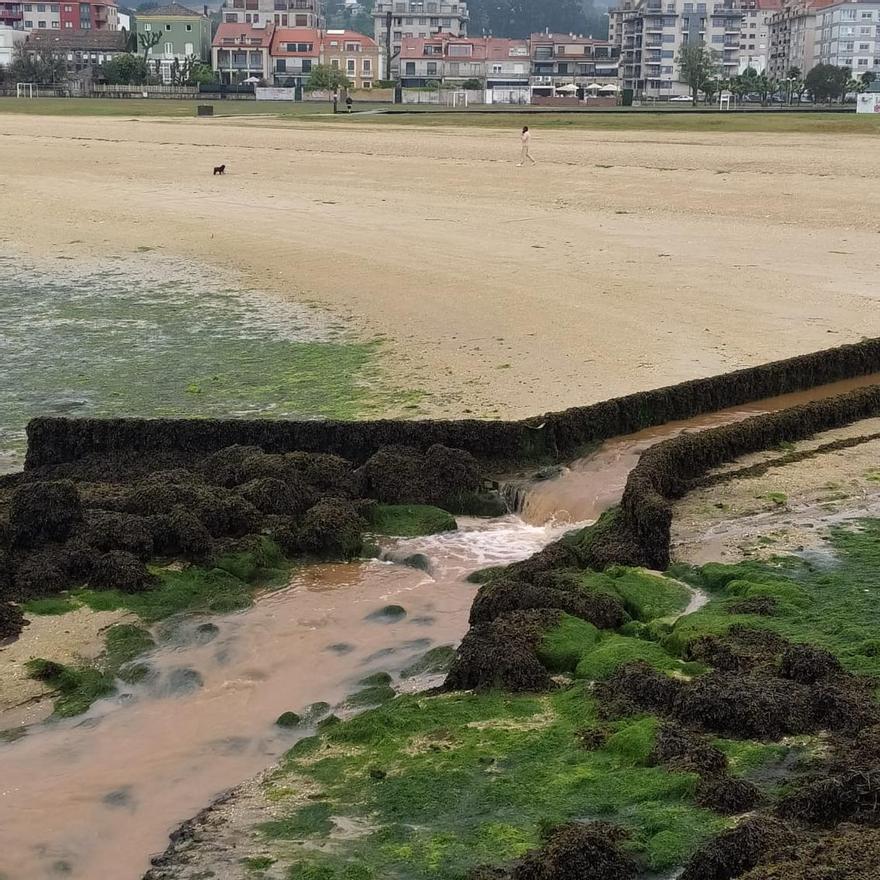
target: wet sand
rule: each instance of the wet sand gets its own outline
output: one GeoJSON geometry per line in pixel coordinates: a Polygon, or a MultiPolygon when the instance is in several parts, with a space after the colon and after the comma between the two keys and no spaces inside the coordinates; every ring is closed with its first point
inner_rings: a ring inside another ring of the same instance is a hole
{"type": "Polygon", "coordinates": [[[476,128],[444,129],[257,120],[145,120],[3,116],[0,128],[0,244],[29,250],[40,257],[126,256],[142,248],[212,265],[240,283],[319,303],[362,329],[365,335],[387,334],[391,341],[387,358],[399,388],[422,387],[432,395],[427,413],[524,416],[788,356],[880,333],[876,205],[880,197],[880,168],[856,157],[872,155],[877,139],[863,136],[566,131],[534,129],[535,169],[519,169],[517,133],[476,128]],[[229,172],[213,178],[210,168],[223,161],[229,172]]]}
{"type": "MultiPolygon", "coordinates": [[[[880,514],[880,440],[874,439],[846,449],[830,450],[795,462],[773,465],[763,473],[738,477],[720,484],[692,491],[673,505],[672,552],[674,560],[702,565],[707,562],[736,562],[744,558],[765,559],[781,554],[799,553],[822,558],[829,527],[880,514]]],[[[872,419],[818,434],[794,445],[792,450],[763,452],[743,457],[718,470],[723,473],[777,460],[788,452],[802,452],[842,440],[854,439],[880,433],[880,419],[872,419]]]]}

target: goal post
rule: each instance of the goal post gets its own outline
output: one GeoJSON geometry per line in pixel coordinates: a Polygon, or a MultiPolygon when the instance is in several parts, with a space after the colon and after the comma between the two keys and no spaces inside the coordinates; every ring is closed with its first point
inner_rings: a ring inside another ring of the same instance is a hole
{"type": "Polygon", "coordinates": [[[34,93],[35,83],[29,82],[20,82],[16,84],[16,98],[34,98],[34,93]]]}
{"type": "Polygon", "coordinates": [[[447,93],[447,105],[454,108],[459,107],[468,108],[468,95],[466,91],[462,90],[455,90],[447,93]]]}

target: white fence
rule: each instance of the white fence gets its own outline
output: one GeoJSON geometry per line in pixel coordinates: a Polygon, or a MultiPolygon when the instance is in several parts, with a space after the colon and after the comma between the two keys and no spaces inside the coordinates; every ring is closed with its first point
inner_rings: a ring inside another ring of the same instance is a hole
{"type": "MultiPolygon", "coordinates": [[[[453,92],[466,97],[467,105],[486,103],[486,94],[484,90],[469,90],[445,89],[432,90],[426,89],[411,89],[403,88],[402,93],[402,104],[415,104],[452,106],[452,100],[451,96],[453,92]]],[[[464,104],[463,98],[461,99],[462,107],[464,104]]]]}

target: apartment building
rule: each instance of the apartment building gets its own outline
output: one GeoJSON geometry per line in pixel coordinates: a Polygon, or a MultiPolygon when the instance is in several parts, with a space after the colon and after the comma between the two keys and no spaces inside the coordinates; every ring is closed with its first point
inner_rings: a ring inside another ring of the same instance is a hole
{"type": "Polygon", "coordinates": [[[880,0],[869,2],[862,0],[843,0],[816,9],[815,46],[815,63],[847,67],[857,76],[869,71],[880,75],[880,0]]]}
{"type": "Polygon", "coordinates": [[[571,92],[583,94],[584,87],[596,83],[617,82],[619,69],[619,49],[607,41],[569,34],[537,33],[530,37],[531,82],[531,93],[540,96],[553,96],[562,88],[576,87],[571,92]]]}
{"type": "Polygon", "coordinates": [[[156,68],[163,82],[170,82],[175,61],[179,64],[191,57],[206,62],[211,58],[211,21],[207,14],[207,6],[200,13],[176,3],[136,14],[135,31],[137,36],[159,34],[159,41],[148,50],[147,60],[156,68]]]}
{"type": "Polygon", "coordinates": [[[5,67],[11,64],[14,59],[16,45],[22,42],[27,38],[24,30],[12,28],[11,26],[0,24],[0,67],[5,67]]]}
{"type": "Polygon", "coordinates": [[[321,34],[320,49],[320,63],[342,70],[355,89],[369,89],[380,79],[381,63],[379,45],[371,38],[353,31],[341,30],[328,30],[321,34]]]}
{"type": "Polygon", "coordinates": [[[27,31],[38,30],[95,31],[118,30],[118,12],[115,0],[102,0],[102,2],[54,2],[34,3],[17,0],[0,0],[0,26],[6,25],[14,29],[27,31]]]}
{"type": "Polygon", "coordinates": [[[622,86],[641,96],[669,98],[689,94],[689,88],[683,79],[676,60],[680,47],[689,43],[700,42],[717,51],[722,76],[733,76],[739,72],[741,36],[744,16],[739,0],[710,0],[703,2],[686,2],[682,0],[623,0],[622,5],[610,11],[614,46],[619,50],[622,86]]]}
{"type": "Polygon", "coordinates": [[[223,84],[238,84],[253,78],[268,82],[272,77],[272,63],[270,51],[275,29],[274,22],[248,23],[232,23],[222,22],[214,35],[212,46],[212,65],[223,84]]]}
{"type": "Polygon", "coordinates": [[[738,0],[743,13],[742,26],[740,34],[739,74],[750,68],[762,73],[768,69],[770,49],[770,18],[782,8],[782,0],[738,0]]]}
{"type": "Polygon", "coordinates": [[[321,28],[324,22],[323,0],[223,0],[220,10],[223,24],[232,24],[239,23],[261,25],[271,23],[278,27],[303,28],[321,28]]]}
{"type": "Polygon", "coordinates": [[[374,38],[384,54],[386,52],[388,15],[391,14],[391,54],[393,58],[399,54],[405,38],[426,39],[440,33],[447,33],[456,37],[466,37],[468,32],[469,12],[466,3],[453,0],[375,0],[372,12],[374,23],[374,38]]]}
{"type": "Polygon", "coordinates": [[[27,39],[26,47],[29,52],[48,51],[60,55],[66,63],[68,75],[72,78],[87,78],[105,63],[118,55],[123,54],[127,51],[126,34],[121,31],[104,29],[91,31],[57,30],[49,30],[40,29],[32,32],[27,39]]]}
{"type": "Polygon", "coordinates": [[[420,88],[432,83],[443,83],[449,85],[458,85],[470,79],[482,80],[486,74],[487,44],[490,38],[465,38],[446,33],[441,33],[429,38],[404,36],[398,54],[399,80],[404,88],[420,88]]]}
{"type": "Polygon", "coordinates": [[[816,63],[816,9],[806,0],[796,0],[772,15],[769,24],[769,56],[767,73],[771,78],[781,80],[786,78],[790,69],[795,66],[805,75],[816,63]]]}

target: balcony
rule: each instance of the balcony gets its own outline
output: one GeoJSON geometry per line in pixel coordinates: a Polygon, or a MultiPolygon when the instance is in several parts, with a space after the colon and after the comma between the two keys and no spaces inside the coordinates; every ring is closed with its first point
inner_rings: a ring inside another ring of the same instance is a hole
{"type": "Polygon", "coordinates": [[[15,21],[23,19],[23,11],[0,7],[0,20],[7,21],[15,21]]]}

